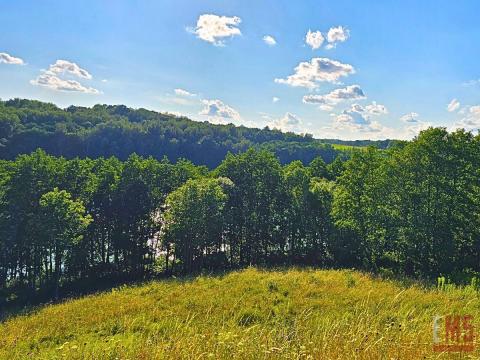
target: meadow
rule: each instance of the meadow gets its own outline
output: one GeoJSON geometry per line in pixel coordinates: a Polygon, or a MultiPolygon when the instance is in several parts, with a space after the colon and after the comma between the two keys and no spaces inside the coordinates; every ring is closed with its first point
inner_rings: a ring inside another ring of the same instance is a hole
{"type": "Polygon", "coordinates": [[[475,322],[480,319],[479,293],[470,287],[447,286],[441,289],[410,282],[409,284],[383,279],[364,273],[348,270],[330,270],[296,269],[270,271],[250,268],[217,276],[201,276],[184,279],[157,280],[140,285],[119,287],[110,291],[39,308],[29,313],[10,318],[0,325],[0,359],[175,359],[179,358],[200,359],[458,359],[479,358],[479,349],[469,353],[442,353],[433,351],[432,338],[432,317],[451,314],[472,315],[475,322]]]}

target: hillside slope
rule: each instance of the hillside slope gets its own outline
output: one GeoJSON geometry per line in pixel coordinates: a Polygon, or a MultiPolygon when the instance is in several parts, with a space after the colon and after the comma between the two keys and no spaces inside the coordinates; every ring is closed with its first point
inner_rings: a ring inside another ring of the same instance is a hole
{"type": "Polygon", "coordinates": [[[328,164],[339,154],[351,152],[351,149],[335,149],[331,144],[337,142],[347,145],[366,146],[371,144],[384,149],[390,144],[390,140],[378,141],[344,142],[332,140],[318,140],[309,135],[300,135],[267,128],[261,129],[232,125],[217,125],[206,122],[198,122],[166,113],[160,113],[144,109],[134,109],[121,105],[96,105],[90,108],[73,106],[62,109],[53,104],[24,99],[0,101],[0,159],[12,159],[21,154],[29,153],[40,148],[52,155],[68,157],[88,157],[93,158],[114,156],[124,161],[131,153],[162,159],[165,155],[172,161],[182,158],[186,158],[199,165],[205,165],[211,168],[218,166],[228,152],[236,153],[244,151],[250,147],[265,148],[275,153],[283,164],[298,159],[308,164],[314,157],[321,156],[328,164]]]}
{"type": "MultiPolygon", "coordinates": [[[[405,288],[392,282],[373,279],[367,275],[350,271],[330,271],[296,270],[271,272],[249,269],[219,277],[200,277],[190,280],[173,280],[152,282],[142,286],[124,287],[105,293],[46,307],[31,315],[14,318],[0,325],[0,359],[60,359],[99,358],[120,359],[192,358],[260,359],[265,358],[304,359],[377,359],[452,358],[452,354],[441,355],[432,351],[432,316],[455,313],[472,315],[480,320],[480,304],[477,293],[470,289],[443,291],[425,290],[415,286],[405,288]]],[[[478,350],[470,355],[479,356],[478,350]]]]}

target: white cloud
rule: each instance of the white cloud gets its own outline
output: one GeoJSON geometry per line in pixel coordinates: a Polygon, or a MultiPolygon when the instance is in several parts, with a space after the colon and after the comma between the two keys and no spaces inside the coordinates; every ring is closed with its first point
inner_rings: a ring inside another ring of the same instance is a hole
{"type": "Polygon", "coordinates": [[[475,105],[477,106],[470,106],[467,110],[462,119],[454,124],[454,128],[463,128],[470,131],[475,130],[480,130],[480,105],[475,105]]]}
{"type": "Polygon", "coordinates": [[[275,103],[279,101],[280,99],[277,97],[273,97],[272,100],[273,103],[275,103]]]}
{"type": "Polygon", "coordinates": [[[350,131],[369,132],[379,132],[383,130],[383,127],[379,123],[375,121],[371,121],[369,116],[361,105],[357,104],[353,104],[350,109],[345,110],[340,114],[336,116],[333,127],[337,129],[345,129],[350,131]]]}
{"type": "Polygon", "coordinates": [[[447,106],[447,111],[449,112],[453,112],[460,108],[460,102],[456,99],[452,99],[452,100],[447,106]]]}
{"type": "Polygon", "coordinates": [[[319,31],[311,32],[313,31],[309,30],[306,35],[305,40],[306,44],[308,44],[312,49],[313,50],[317,49],[321,47],[325,39],[321,32],[319,31]]]}
{"type": "Polygon", "coordinates": [[[323,104],[319,105],[319,107],[320,110],[328,112],[333,110],[334,108],[334,106],[326,104],[323,104]]]}
{"type": "Polygon", "coordinates": [[[428,129],[431,125],[431,123],[418,121],[418,122],[411,124],[413,125],[406,126],[404,130],[406,133],[407,137],[412,137],[416,136],[422,131],[428,129]]]}
{"type": "Polygon", "coordinates": [[[299,131],[299,127],[302,123],[301,119],[296,115],[292,113],[288,112],[281,118],[273,120],[266,125],[269,126],[269,127],[283,131],[299,131]]]}
{"type": "Polygon", "coordinates": [[[174,93],[179,96],[192,97],[196,96],[196,94],[192,93],[191,93],[188,91],[183,89],[177,88],[178,89],[174,89],[174,93]]]}
{"type": "Polygon", "coordinates": [[[429,122],[419,121],[419,113],[412,112],[404,115],[399,119],[406,124],[403,130],[403,137],[407,139],[412,138],[418,135],[422,131],[427,129],[433,125],[429,122]]]}
{"type": "MultiPolygon", "coordinates": [[[[353,85],[342,88],[336,89],[325,95],[305,95],[302,102],[310,104],[329,105],[335,105],[343,101],[350,100],[356,100],[365,99],[365,95],[359,85],[353,85]]],[[[328,106],[323,110],[331,110],[328,106]]]]}
{"type": "Polygon", "coordinates": [[[346,41],[349,37],[350,35],[349,30],[341,26],[336,27],[330,28],[327,34],[327,40],[329,44],[325,47],[328,49],[334,48],[338,42],[342,42],[346,41]]]}
{"type": "Polygon", "coordinates": [[[408,113],[400,117],[400,120],[407,123],[416,123],[418,122],[417,118],[419,117],[419,114],[414,112],[410,112],[412,113],[408,113]]]}
{"type": "Polygon", "coordinates": [[[68,75],[84,79],[92,79],[92,75],[87,70],[83,69],[76,64],[65,60],[58,60],[46,70],[42,70],[41,74],[36,79],[29,81],[33,85],[46,87],[53,90],[71,92],[80,92],[92,94],[98,94],[101,92],[94,88],[85,86],[75,80],[66,78],[61,78],[60,75],[68,75]]]}
{"type": "Polygon", "coordinates": [[[480,117],[480,105],[476,105],[478,106],[474,106],[470,107],[470,113],[475,115],[479,115],[480,117]]]}
{"type": "Polygon", "coordinates": [[[91,87],[86,87],[81,84],[77,81],[73,80],[66,80],[62,79],[57,76],[45,72],[37,77],[36,79],[30,81],[31,84],[46,87],[55,90],[59,91],[74,92],[80,92],[93,94],[97,94],[101,93],[96,89],[91,87]]]}
{"type": "Polygon", "coordinates": [[[90,73],[84,69],[83,69],[76,64],[65,60],[57,60],[55,64],[50,65],[49,69],[44,73],[49,73],[53,75],[58,75],[67,73],[80,78],[89,79],[93,79],[90,73]]]}
{"type": "Polygon", "coordinates": [[[240,114],[236,110],[225,104],[221,100],[215,99],[217,100],[202,100],[204,107],[199,114],[201,115],[208,116],[210,121],[216,123],[227,123],[233,121],[242,121],[240,114]]]}
{"type": "Polygon", "coordinates": [[[387,109],[384,105],[378,104],[374,101],[370,104],[365,106],[365,111],[371,115],[377,115],[388,114],[388,110],[387,109]]]}
{"type": "Polygon", "coordinates": [[[276,78],[275,82],[297,87],[318,88],[318,82],[327,82],[336,83],[340,77],[344,77],[349,75],[355,73],[354,67],[348,64],[344,64],[338,61],[325,58],[312,58],[310,62],[302,62],[294,69],[295,73],[284,79],[276,78]]]}
{"type": "Polygon", "coordinates": [[[267,45],[272,46],[276,45],[277,43],[275,39],[275,38],[270,35],[265,35],[263,38],[263,40],[267,45]]]}
{"type": "Polygon", "coordinates": [[[237,26],[241,23],[241,19],[236,16],[231,17],[214,15],[215,14],[204,14],[199,16],[196,27],[195,29],[187,29],[196,34],[198,38],[211,43],[217,46],[223,46],[225,38],[241,35],[241,31],[237,26]]]}
{"type": "Polygon", "coordinates": [[[167,114],[169,114],[173,115],[177,117],[185,117],[185,115],[180,112],[176,111],[167,111],[167,114]]]}
{"type": "MultiPolygon", "coordinates": [[[[386,109],[383,105],[379,105],[375,102],[371,102],[373,103],[364,107],[359,104],[352,104],[350,108],[345,110],[340,115],[333,114],[334,118],[333,129],[339,129],[353,132],[391,134],[391,129],[385,127],[377,121],[372,121],[370,116],[376,116],[387,113],[386,109]]],[[[376,135],[378,138],[379,134],[376,135]]]]}
{"type": "Polygon", "coordinates": [[[15,65],[23,65],[25,64],[23,60],[23,59],[12,56],[6,53],[0,53],[0,63],[10,64],[15,65]]]}

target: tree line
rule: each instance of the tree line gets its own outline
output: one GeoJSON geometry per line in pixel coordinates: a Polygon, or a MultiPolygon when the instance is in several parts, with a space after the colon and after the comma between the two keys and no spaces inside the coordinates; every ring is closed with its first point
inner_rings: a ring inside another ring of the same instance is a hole
{"type": "MultiPolygon", "coordinates": [[[[125,162],[132,152],[145,157],[151,156],[159,160],[166,156],[172,161],[182,158],[187,158],[195,164],[207,166],[211,169],[217,167],[229,152],[234,153],[244,152],[250,147],[269,150],[277,156],[283,165],[297,159],[307,164],[319,155],[329,164],[340,154],[348,155],[350,151],[337,149],[330,140],[316,140],[309,134],[299,135],[268,128],[258,129],[230,125],[216,125],[206,122],[198,122],[166,113],[159,113],[143,109],[134,109],[121,105],[96,105],[90,108],[75,106],[61,109],[53,104],[23,99],[14,99],[6,101],[0,101],[0,158],[12,160],[18,155],[30,153],[38,148],[45,150],[48,154],[72,159],[76,157],[88,157],[93,158],[114,156],[125,162]]],[[[366,142],[381,148],[390,146],[390,140],[381,142],[366,142]]],[[[352,145],[366,145],[364,141],[352,145]]]]}
{"type": "Polygon", "coordinates": [[[55,297],[69,284],[83,282],[90,286],[100,279],[139,279],[158,274],[182,274],[236,268],[252,265],[269,266],[294,264],[327,267],[351,267],[418,277],[478,273],[480,269],[480,137],[461,130],[450,133],[442,128],[432,128],[422,132],[414,141],[400,142],[386,150],[370,147],[362,151],[355,151],[348,160],[338,157],[328,165],[318,156],[305,166],[300,160],[283,165],[272,152],[251,148],[239,154],[229,153],[213,171],[183,159],[173,163],[165,158],[161,160],[131,155],[124,162],[114,157],[90,159],[54,157],[41,150],[0,163],[0,301],[22,296],[32,298],[43,292],[55,297]]]}

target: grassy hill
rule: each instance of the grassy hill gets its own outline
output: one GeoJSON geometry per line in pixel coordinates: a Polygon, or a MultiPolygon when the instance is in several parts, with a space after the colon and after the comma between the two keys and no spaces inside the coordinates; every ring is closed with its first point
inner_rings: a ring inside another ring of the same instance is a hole
{"type": "MultiPolygon", "coordinates": [[[[188,280],[173,280],[151,282],[141,286],[123,287],[104,293],[45,307],[32,314],[12,318],[0,325],[0,359],[76,359],[80,358],[135,359],[171,358],[214,359],[277,359],[377,359],[458,358],[452,354],[439,354],[432,351],[432,320],[434,315],[471,314],[476,321],[480,320],[480,303],[477,292],[469,288],[443,290],[425,289],[417,285],[406,286],[390,281],[376,279],[366,274],[350,271],[326,271],[308,270],[264,271],[250,269],[216,277],[199,277],[188,280]]],[[[478,359],[478,349],[469,355],[478,359]]]]}

